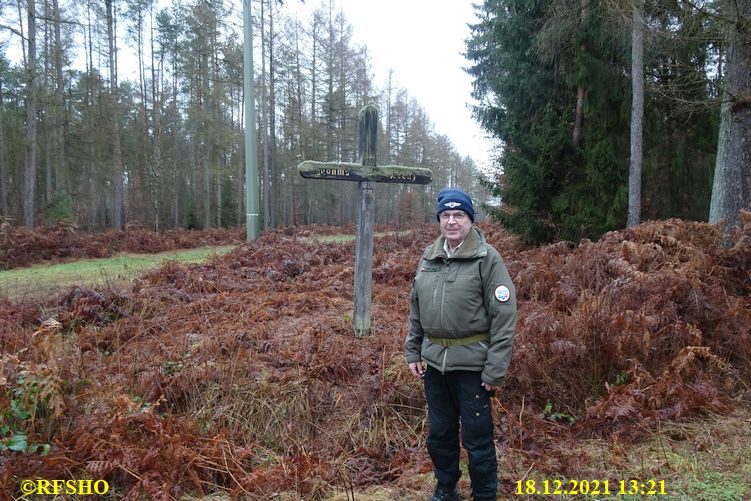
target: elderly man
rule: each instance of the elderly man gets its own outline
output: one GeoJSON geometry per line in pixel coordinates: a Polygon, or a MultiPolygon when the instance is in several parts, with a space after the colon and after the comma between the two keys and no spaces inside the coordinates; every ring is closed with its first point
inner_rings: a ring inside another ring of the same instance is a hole
{"type": "Polygon", "coordinates": [[[502,258],[473,224],[475,213],[471,198],[461,189],[445,188],[438,193],[437,217],[442,235],[423,252],[412,288],[408,335],[405,341],[405,357],[412,375],[423,379],[428,408],[429,430],[427,444],[437,482],[431,501],[453,501],[461,499],[457,484],[461,476],[459,464],[460,450],[459,434],[461,428],[461,441],[468,454],[473,500],[478,501],[495,500],[498,481],[491,406],[491,394],[499,388],[505,376],[511,355],[516,323],[516,305],[515,290],[502,258]]]}

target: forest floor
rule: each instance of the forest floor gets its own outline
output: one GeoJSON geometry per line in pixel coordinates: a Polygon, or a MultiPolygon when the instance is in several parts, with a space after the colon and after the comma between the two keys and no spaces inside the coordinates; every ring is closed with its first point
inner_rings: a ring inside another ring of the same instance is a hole
{"type": "MultiPolygon", "coordinates": [[[[411,282],[422,250],[436,237],[437,227],[428,225],[376,239],[373,272],[372,335],[362,340],[351,337],[354,242],[320,240],[316,235],[352,232],[341,228],[289,228],[266,232],[256,241],[244,243],[242,230],[227,241],[194,232],[188,239],[196,245],[238,245],[235,249],[206,263],[185,265],[171,261],[141,275],[125,288],[72,288],[43,303],[0,301],[0,499],[33,499],[21,492],[23,479],[106,479],[109,499],[334,499],[339,500],[426,499],[434,483],[424,444],[426,425],[422,387],[407,372],[402,355],[411,282]]],[[[606,235],[597,242],[563,242],[529,249],[494,225],[480,225],[489,241],[502,253],[518,291],[519,313],[514,354],[504,388],[494,400],[501,498],[750,500],[751,402],[751,245],[749,220],[733,248],[723,248],[715,226],[670,219],[606,235]],[[575,487],[589,495],[570,494],[575,487]]],[[[104,236],[85,236],[72,229],[58,229],[59,235],[30,237],[15,229],[0,235],[5,269],[26,266],[37,260],[73,259],[122,250],[130,237],[162,252],[166,238],[140,229],[104,236]]],[[[469,495],[466,474],[460,486],[469,495]]]]}

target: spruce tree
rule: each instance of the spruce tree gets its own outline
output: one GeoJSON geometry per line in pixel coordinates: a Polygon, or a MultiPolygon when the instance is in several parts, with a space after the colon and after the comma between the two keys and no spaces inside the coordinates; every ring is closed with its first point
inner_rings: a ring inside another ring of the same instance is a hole
{"type": "Polygon", "coordinates": [[[622,136],[628,130],[628,122],[621,110],[628,81],[612,62],[624,63],[620,40],[611,38],[600,16],[583,15],[582,7],[592,8],[594,3],[517,0],[488,0],[478,10],[481,18],[467,44],[467,57],[475,64],[468,70],[475,79],[474,97],[484,104],[475,110],[482,125],[503,143],[502,166],[504,175],[493,188],[504,204],[504,210],[488,208],[492,215],[527,241],[540,242],[558,238],[576,238],[599,235],[625,218],[625,183],[626,175],[622,136]],[[583,92],[586,96],[585,116],[581,130],[572,137],[577,99],[583,92]]]}
{"type": "MultiPolygon", "coordinates": [[[[625,227],[627,220],[631,101],[631,2],[596,0],[487,0],[477,9],[478,19],[467,42],[467,57],[473,63],[468,71],[474,78],[473,96],[482,104],[474,111],[482,126],[499,140],[502,151],[499,162],[502,174],[488,186],[503,201],[500,209],[487,208],[491,215],[530,243],[560,239],[597,238],[606,231],[625,227]]],[[[642,219],[678,217],[701,219],[710,198],[713,149],[716,143],[717,111],[711,106],[716,45],[712,23],[674,2],[645,1],[645,93],[642,219]]]]}

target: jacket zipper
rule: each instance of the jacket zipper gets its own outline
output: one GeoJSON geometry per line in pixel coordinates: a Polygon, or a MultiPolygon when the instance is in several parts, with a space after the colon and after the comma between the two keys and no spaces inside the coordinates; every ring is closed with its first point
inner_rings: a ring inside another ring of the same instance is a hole
{"type": "MultiPolygon", "coordinates": [[[[445,294],[446,282],[450,265],[450,261],[447,261],[445,266],[443,279],[442,282],[441,298],[440,311],[440,326],[441,330],[445,330],[444,323],[444,314],[443,316],[444,308],[445,294]]],[[[442,363],[441,370],[441,374],[445,376],[445,370],[448,351],[450,347],[446,347],[444,350],[442,363]]]]}
{"type": "Polygon", "coordinates": [[[442,282],[441,298],[440,309],[440,326],[441,330],[445,330],[444,323],[444,314],[443,316],[444,309],[445,293],[446,283],[450,262],[446,262],[446,265],[444,269],[444,274],[442,282]]]}

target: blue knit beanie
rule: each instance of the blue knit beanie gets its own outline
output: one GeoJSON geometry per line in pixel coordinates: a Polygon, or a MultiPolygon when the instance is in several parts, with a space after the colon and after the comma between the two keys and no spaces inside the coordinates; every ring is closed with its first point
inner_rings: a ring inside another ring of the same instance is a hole
{"type": "Polygon", "coordinates": [[[468,194],[462,190],[457,188],[447,188],[442,189],[438,194],[437,199],[438,203],[436,211],[437,217],[438,219],[441,213],[447,210],[461,210],[468,214],[473,223],[475,218],[475,213],[472,201],[468,194]]]}

